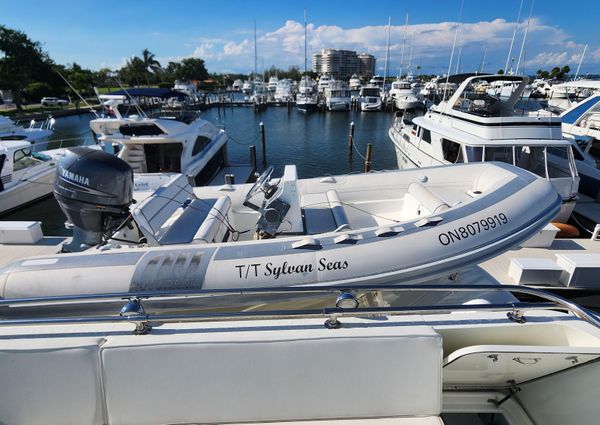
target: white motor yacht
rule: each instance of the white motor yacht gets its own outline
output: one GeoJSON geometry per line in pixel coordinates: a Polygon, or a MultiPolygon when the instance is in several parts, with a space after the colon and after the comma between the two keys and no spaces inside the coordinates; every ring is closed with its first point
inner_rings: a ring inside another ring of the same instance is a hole
{"type": "MultiPolygon", "coordinates": [[[[228,168],[227,159],[227,135],[224,130],[216,128],[213,124],[201,118],[197,112],[159,113],[154,117],[132,115],[125,117],[119,112],[118,105],[125,100],[124,96],[105,95],[101,97],[111,108],[116,117],[98,118],[90,121],[90,126],[100,143],[117,148],[119,157],[129,164],[135,173],[135,190],[154,190],[168,180],[170,175],[182,173],[190,177],[198,186],[213,183],[222,184],[225,179],[220,176],[228,168]]],[[[236,169],[238,181],[247,181],[248,177],[244,168],[236,169]]]]}
{"type": "Polygon", "coordinates": [[[351,98],[351,94],[349,88],[345,82],[335,80],[337,81],[331,81],[325,90],[325,102],[326,106],[329,111],[344,111],[350,109],[351,98]]]}
{"type": "Polygon", "coordinates": [[[356,75],[358,74],[353,74],[350,79],[349,82],[349,87],[351,91],[357,91],[361,89],[362,83],[361,79],[356,75]]]}
{"type": "Polygon", "coordinates": [[[253,83],[253,89],[251,97],[250,95],[250,100],[257,109],[266,107],[268,101],[269,95],[269,91],[267,85],[261,79],[256,79],[253,83]]]}
{"type": "Polygon", "coordinates": [[[153,291],[165,288],[182,290],[269,286],[375,284],[422,282],[436,278],[446,279],[454,273],[514,247],[538,233],[559,210],[560,198],[550,183],[512,165],[483,163],[298,180],[295,166],[287,166],[279,179],[272,178],[273,167],[269,167],[254,184],[191,187],[186,176],[172,176],[168,183],[153,192],[133,194],[132,171],[124,162],[104,152],[91,152],[83,148],[73,148],[60,163],[55,195],[63,211],[74,226],[73,241],[62,247],[73,254],[48,255],[34,260],[24,259],[3,268],[0,274],[0,293],[4,298],[108,292],[153,291]],[[75,265],[84,264],[89,272],[75,265]],[[132,205],[133,195],[139,201],[132,205]]]}
{"type": "Polygon", "coordinates": [[[191,82],[181,81],[177,80],[173,86],[173,90],[183,93],[189,97],[192,101],[197,102],[202,98],[202,94],[198,90],[197,85],[191,82]]]}
{"type": "Polygon", "coordinates": [[[318,89],[319,93],[324,93],[326,89],[330,84],[333,80],[333,78],[327,75],[321,75],[318,82],[318,89]]]}
{"type": "Polygon", "coordinates": [[[267,87],[269,92],[270,92],[274,93],[276,90],[278,86],[279,80],[277,76],[271,76],[269,79],[267,87]]]}
{"type": "Polygon", "coordinates": [[[244,84],[242,80],[241,79],[237,79],[233,81],[232,87],[233,91],[242,91],[243,85],[244,84]]]}
{"type": "Polygon", "coordinates": [[[307,112],[318,109],[319,102],[316,84],[309,76],[304,76],[301,80],[298,87],[298,93],[296,97],[296,106],[299,111],[303,112],[307,112]]]}
{"type": "Polygon", "coordinates": [[[25,140],[0,140],[0,213],[4,213],[18,208],[52,194],[52,189],[56,174],[56,162],[63,155],[64,149],[51,150],[38,152],[32,152],[32,143],[25,140]]]}
{"type": "Polygon", "coordinates": [[[403,110],[414,108],[422,104],[417,97],[411,85],[411,82],[398,79],[396,81],[392,82],[391,87],[389,94],[395,103],[396,109],[403,110]]]}
{"type": "Polygon", "coordinates": [[[275,91],[274,96],[275,101],[280,102],[287,102],[292,100],[293,98],[291,81],[287,79],[282,79],[277,82],[275,91]]]}
{"type": "Polygon", "coordinates": [[[380,111],[382,108],[382,90],[380,87],[368,85],[361,88],[359,94],[358,101],[360,105],[361,111],[380,111]]]}
{"type": "Polygon", "coordinates": [[[564,201],[561,212],[556,221],[567,221],[575,205],[579,181],[571,143],[562,137],[560,118],[544,111],[515,110],[515,105],[528,81],[528,77],[520,76],[495,75],[468,77],[450,98],[434,106],[423,116],[412,119],[398,117],[389,131],[389,136],[394,144],[400,168],[424,167],[439,164],[453,164],[465,162],[498,161],[510,163],[528,170],[552,182],[564,201]],[[471,90],[473,83],[480,79],[490,82],[504,78],[519,84],[508,99],[478,94],[471,90]],[[553,157],[562,161],[549,161],[549,151],[553,157]]]}
{"type": "Polygon", "coordinates": [[[242,92],[247,95],[248,95],[252,94],[253,90],[253,82],[250,80],[245,80],[242,86],[242,92]]]}
{"type": "Polygon", "coordinates": [[[28,127],[15,124],[10,118],[0,115],[0,141],[5,140],[26,140],[35,143],[47,141],[53,133],[53,128],[55,123],[55,119],[50,117],[38,124],[35,120],[32,119],[28,127]]]}

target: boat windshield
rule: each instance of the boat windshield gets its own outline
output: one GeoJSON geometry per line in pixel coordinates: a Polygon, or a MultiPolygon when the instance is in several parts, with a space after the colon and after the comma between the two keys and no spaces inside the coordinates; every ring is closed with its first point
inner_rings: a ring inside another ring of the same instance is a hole
{"type": "Polygon", "coordinates": [[[363,88],[362,95],[366,97],[379,97],[380,93],[380,89],[378,88],[363,88]]]}
{"type": "Polygon", "coordinates": [[[13,161],[13,171],[17,171],[40,164],[42,162],[47,161],[51,159],[48,155],[37,153],[32,153],[31,148],[24,148],[14,152],[13,161]]]}
{"type": "Polygon", "coordinates": [[[570,161],[571,155],[569,151],[572,147],[568,146],[487,146],[484,148],[467,146],[466,151],[469,162],[478,161],[494,161],[507,163],[529,171],[541,177],[548,178],[554,178],[571,177],[570,161]],[[547,154],[553,155],[553,161],[547,161],[547,154]]]}

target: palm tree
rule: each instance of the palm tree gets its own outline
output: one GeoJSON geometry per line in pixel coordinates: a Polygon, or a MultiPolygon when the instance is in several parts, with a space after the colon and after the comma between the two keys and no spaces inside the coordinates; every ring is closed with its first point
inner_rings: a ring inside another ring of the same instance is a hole
{"type": "Polygon", "coordinates": [[[161,66],[158,60],[155,59],[155,55],[146,48],[142,52],[142,58],[146,72],[146,78],[148,86],[149,84],[149,74],[159,72],[162,70],[161,66]]]}

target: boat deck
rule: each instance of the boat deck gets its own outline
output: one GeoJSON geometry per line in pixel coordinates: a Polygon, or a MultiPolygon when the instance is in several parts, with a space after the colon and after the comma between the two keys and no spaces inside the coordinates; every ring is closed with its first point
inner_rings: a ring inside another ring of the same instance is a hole
{"type": "Polygon", "coordinates": [[[36,256],[52,255],[60,252],[63,244],[70,238],[68,237],[56,236],[46,236],[36,243],[34,244],[0,244],[0,268],[4,267],[9,264],[23,259],[24,258],[36,256]]]}
{"type": "MultiPolygon", "coordinates": [[[[489,280],[494,283],[509,284],[515,284],[508,274],[511,258],[531,258],[556,260],[556,254],[574,254],[578,253],[593,254],[600,254],[600,241],[594,241],[590,239],[555,239],[549,248],[522,248],[511,250],[480,264],[478,268],[482,271],[481,275],[481,279],[489,280]]],[[[480,285],[488,282],[480,281],[480,285]]],[[[562,285],[557,282],[556,285],[562,285]]]]}

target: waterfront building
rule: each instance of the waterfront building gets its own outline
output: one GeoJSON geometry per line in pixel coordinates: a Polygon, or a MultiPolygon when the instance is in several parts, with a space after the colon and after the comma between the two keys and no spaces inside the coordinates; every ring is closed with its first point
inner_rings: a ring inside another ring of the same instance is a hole
{"type": "Polygon", "coordinates": [[[364,53],[358,54],[354,51],[349,50],[323,49],[320,53],[313,54],[312,59],[312,71],[319,74],[327,74],[339,79],[347,79],[356,74],[363,78],[369,78],[373,76],[375,67],[375,60],[374,56],[364,53]]]}

